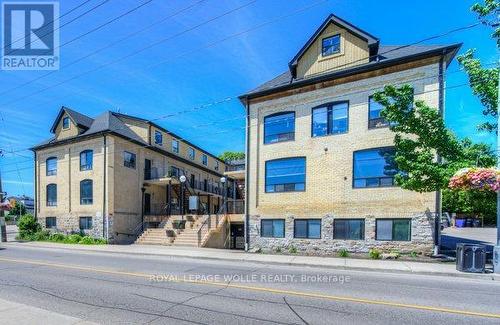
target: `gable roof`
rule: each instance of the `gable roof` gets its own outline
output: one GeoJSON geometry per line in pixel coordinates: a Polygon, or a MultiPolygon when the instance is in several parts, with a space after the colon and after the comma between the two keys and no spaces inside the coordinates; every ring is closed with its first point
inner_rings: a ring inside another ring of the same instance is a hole
{"type": "Polygon", "coordinates": [[[331,13],[323,22],[310,38],[289,63],[290,73],[296,78],[296,68],[299,60],[310,47],[329,25],[331,23],[336,25],[347,30],[358,37],[367,41],[370,52],[370,56],[375,55],[378,49],[379,39],[363,30],[342,19],[338,17],[331,13]]]}
{"type": "Polygon", "coordinates": [[[428,57],[439,55],[445,55],[446,61],[448,65],[461,47],[461,43],[448,45],[419,45],[397,46],[380,46],[377,56],[377,60],[342,69],[330,71],[312,76],[298,79],[292,76],[290,69],[284,72],[243,95],[239,96],[242,101],[246,98],[252,98],[267,95],[276,92],[319,82],[338,78],[363,72],[379,69],[384,67],[428,57]]]}
{"type": "Polygon", "coordinates": [[[75,111],[67,107],[63,106],[62,106],[50,130],[52,132],[50,133],[55,133],[58,124],[60,120],[64,114],[65,112],[70,118],[74,124],[81,128],[86,129],[90,128],[91,125],[93,121],[93,119],[85,115],[75,111]]]}
{"type": "Polygon", "coordinates": [[[54,136],[32,147],[31,150],[35,150],[50,146],[61,142],[70,141],[95,135],[107,133],[113,133],[145,146],[149,146],[149,144],[127,126],[120,118],[127,118],[142,122],[160,129],[178,139],[183,139],[182,141],[194,148],[210,156],[217,161],[224,163],[221,159],[196,145],[169,131],[157,124],[149,120],[126,114],[108,111],[104,112],[93,119],[85,115],[70,109],[63,107],[59,112],[51,131],[55,129],[64,112],[68,113],[72,119],[76,119],[80,123],[84,123],[86,124],[81,124],[84,129],[84,131],[75,136],[63,139],[58,139],[54,136]]]}

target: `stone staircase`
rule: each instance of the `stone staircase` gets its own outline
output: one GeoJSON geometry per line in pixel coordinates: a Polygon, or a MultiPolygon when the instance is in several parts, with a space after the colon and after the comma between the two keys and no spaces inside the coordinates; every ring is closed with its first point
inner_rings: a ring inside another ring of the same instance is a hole
{"type": "MultiPolygon", "coordinates": [[[[191,217],[193,221],[186,221],[186,228],[181,230],[173,229],[172,221],[180,219],[178,215],[170,219],[158,228],[148,228],[139,236],[135,242],[137,244],[160,245],[183,246],[194,247],[198,247],[198,233],[204,222],[206,217],[193,216],[191,217]],[[175,234],[175,237],[168,237],[167,232],[175,234]]],[[[210,231],[201,231],[202,243],[206,241],[206,236],[209,236],[210,231]]],[[[215,228],[215,216],[212,216],[212,221],[211,225],[215,228]]],[[[186,220],[190,219],[189,215],[186,220]]]]}

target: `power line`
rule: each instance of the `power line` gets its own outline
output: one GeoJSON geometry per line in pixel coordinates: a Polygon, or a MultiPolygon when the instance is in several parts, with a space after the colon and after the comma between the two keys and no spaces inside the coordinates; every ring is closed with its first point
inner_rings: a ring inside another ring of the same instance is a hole
{"type": "MultiPolygon", "coordinates": [[[[151,28],[190,9],[207,0],[200,0],[173,13],[145,27],[127,35],[119,40],[112,42],[101,48],[97,50],[91,52],[86,55],[79,58],[67,64],[62,66],[61,69],[66,68],[84,60],[85,59],[103,51],[114,46],[151,28]]],[[[29,80],[22,84],[12,88],[0,93],[0,96],[10,93],[18,89],[23,88],[27,85],[44,78],[57,72],[56,70],[52,70],[36,78],[29,80]]],[[[88,32],[80,35],[74,39],[65,44],[72,42],[77,39],[89,34],[88,32]]],[[[125,13],[119,16],[121,19],[126,13],[125,13]]],[[[137,6],[136,9],[140,9],[137,6]]],[[[117,20],[117,16],[114,20],[117,20]]],[[[104,27],[102,24],[100,27],[104,27]]]]}
{"type": "MultiPolygon", "coordinates": [[[[93,0],[87,0],[83,2],[75,7],[74,7],[62,15],[44,24],[40,29],[45,27],[57,21],[58,21],[65,16],[73,12],[86,4],[93,0]]],[[[17,42],[25,39],[25,37],[22,37],[10,43],[10,47],[17,42]]],[[[6,46],[2,48],[4,50],[8,47],[6,46]]]]}
{"type": "MultiPolygon", "coordinates": [[[[290,105],[287,107],[293,107],[307,105],[311,104],[324,103],[343,97],[354,94],[367,92],[373,90],[380,89],[380,87],[370,89],[361,91],[353,92],[335,96],[325,97],[319,100],[316,100],[290,105]]],[[[254,124],[241,127],[236,127],[217,132],[210,132],[210,134],[221,134],[239,130],[244,130],[248,128],[258,126],[258,124],[254,124]]],[[[464,83],[456,85],[448,86],[444,87],[444,89],[452,89],[461,87],[469,85],[467,83],[464,83]]],[[[138,148],[158,148],[157,146],[145,144],[146,145],[134,145],[131,147],[138,148]]],[[[164,133],[168,134],[173,135],[175,140],[191,142],[184,138],[180,137],[176,137],[172,132],[167,131],[164,133]]],[[[439,91],[439,89],[435,89],[416,93],[413,94],[417,95],[422,95],[428,93],[439,91]]],[[[200,135],[190,138],[206,138],[206,134],[198,134],[200,135]]],[[[121,127],[116,129],[112,129],[111,131],[116,131],[122,129],[121,127]]],[[[8,171],[3,171],[3,173],[8,173],[16,170],[10,170],[8,171]]],[[[102,153],[100,154],[94,154],[94,156],[103,155],[102,153]]],[[[33,168],[31,167],[27,167],[20,170],[26,169],[33,168]]],[[[5,153],[13,153],[7,151],[5,153]]],[[[431,76],[426,78],[433,78],[431,76]]],[[[112,153],[111,151],[108,153],[112,153]]],[[[406,83],[407,81],[403,82],[406,83]]]]}
{"type": "MultiPolygon", "coordinates": [[[[211,19],[179,33],[171,37],[160,40],[127,55],[114,61],[109,62],[99,66],[96,68],[85,72],[79,75],[74,76],[59,83],[47,87],[32,93],[26,96],[23,96],[12,101],[6,103],[3,105],[8,105],[32,96],[68,82],[72,80],[77,79],[82,76],[99,70],[104,67],[114,64],[137,54],[160,43],[180,35],[188,31],[199,27],[208,22],[212,21],[230,13],[230,12],[238,10],[253,3],[258,0],[255,0],[242,6],[229,11],[220,16],[211,19]]],[[[454,29],[450,31],[426,38],[413,44],[421,43],[425,40],[434,39],[458,31],[474,27],[478,24],[474,24],[454,29]]],[[[231,37],[245,33],[268,24],[277,20],[285,18],[296,13],[296,12],[285,15],[281,16],[252,28],[242,32],[232,35],[219,41],[224,41],[231,37]]],[[[301,11],[306,10],[325,1],[321,1],[309,6],[300,9],[296,11],[301,11]]],[[[379,55],[392,51],[409,46],[408,44],[382,53],[379,55]]],[[[207,44],[207,48],[213,46],[216,42],[207,44]]]]}
{"type": "MultiPolygon", "coordinates": [[[[42,38],[53,33],[57,30],[59,30],[65,26],[70,24],[75,21],[89,14],[103,5],[110,1],[111,0],[105,0],[90,9],[86,11],[74,18],[51,31],[39,37],[42,38]]],[[[11,51],[5,54],[5,55],[9,55],[15,52],[16,51],[15,49],[11,51]]],[[[26,45],[29,45],[35,42],[37,40],[35,39],[31,41],[26,45]]]]}
{"type": "MultiPolygon", "coordinates": [[[[151,122],[162,120],[168,118],[190,113],[199,111],[200,110],[214,107],[220,104],[226,103],[238,98],[238,96],[230,96],[223,99],[200,105],[187,109],[163,115],[150,119],[151,122]]],[[[379,86],[366,89],[361,89],[357,91],[351,92],[346,93],[332,97],[323,97],[320,99],[313,101],[301,103],[300,105],[305,104],[322,103],[347,96],[367,92],[380,90],[382,88],[379,86]]],[[[437,74],[422,77],[410,79],[405,80],[403,83],[413,82],[420,81],[432,78],[436,78],[440,75],[437,74]]],[[[464,70],[460,68],[456,70],[446,72],[447,75],[460,72],[464,70]]],[[[484,66],[496,65],[496,62],[484,64],[484,66]]],[[[20,150],[16,150],[12,153],[25,151],[30,149],[21,149],[20,150]]],[[[196,125],[191,127],[203,126],[201,125],[196,125]]],[[[436,90],[426,91],[429,92],[433,92],[436,90]]],[[[453,87],[447,86],[445,89],[453,87]]],[[[215,122],[216,124],[220,122],[220,120],[215,122]]],[[[207,125],[213,125],[211,122],[207,125]]],[[[293,105],[289,107],[293,107],[297,105],[293,105]]],[[[425,92],[419,93],[424,94],[425,92]]],[[[244,118],[245,116],[241,117],[244,118]]]]}
{"type": "Polygon", "coordinates": [[[88,74],[99,70],[110,65],[115,64],[138,54],[146,50],[156,46],[162,43],[177,37],[202,26],[209,23],[221,18],[246,7],[258,1],[259,0],[253,0],[242,5],[225,12],[221,14],[180,32],[166,38],[161,39],[146,46],[138,50],[132,52],[116,60],[113,60],[98,66],[95,68],[84,72],[47,87],[43,88],[39,90],[5,103],[1,105],[9,105],[32,96],[61,85],[64,84],[88,74]]]}

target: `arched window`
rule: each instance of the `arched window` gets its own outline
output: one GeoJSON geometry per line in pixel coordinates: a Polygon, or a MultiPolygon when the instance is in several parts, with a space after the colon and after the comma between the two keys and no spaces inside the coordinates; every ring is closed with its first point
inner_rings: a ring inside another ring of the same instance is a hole
{"type": "Polygon", "coordinates": [[[56,175],[57,173],[57,158],[55,157],[48,157],[46,161],[46,176],[56,175]]]}
{"type": "Polygon", "coordinates": [[[85,150],[80,153],[80,171],[91,170],[92,170],[93,166],[93,150],[85,150]]]}
{"type": "Polygon", "coordinates": [[[83,205],[88,205],[93,204],[93,181],[88,179],[80,181],[80,203],[83,205]]]}
{"type": "Polygon", "coordinates": [[[49,206],[57,206],[57,185],[55,184],[48,184],[46,187],[46,205],[49,206]]]}

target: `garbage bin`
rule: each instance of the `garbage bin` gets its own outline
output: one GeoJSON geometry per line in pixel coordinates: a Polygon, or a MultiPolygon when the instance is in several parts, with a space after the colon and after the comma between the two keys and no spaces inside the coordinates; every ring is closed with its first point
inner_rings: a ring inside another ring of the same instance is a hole
{"type": "Polygon", "coordinates": [[[457,228],[461,228],[465,226],[465,219],[456,219],[455,224],[455,225],[457,228]]]}
{"type": "Polygon", "coordinates": [[[456,249],[456,269],[461,272],[480,273],[485,273],[486,253],[486,247],[483,245],[474,244],[458,243],[456,249]]]}

